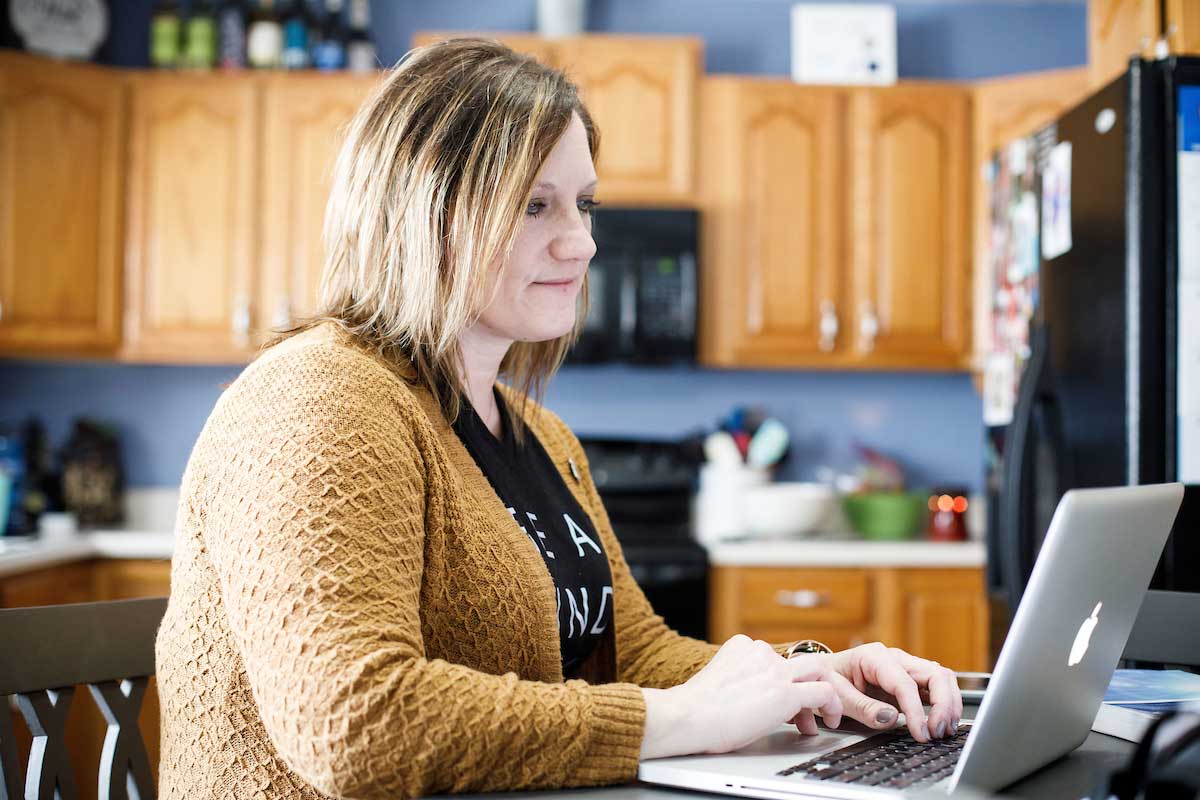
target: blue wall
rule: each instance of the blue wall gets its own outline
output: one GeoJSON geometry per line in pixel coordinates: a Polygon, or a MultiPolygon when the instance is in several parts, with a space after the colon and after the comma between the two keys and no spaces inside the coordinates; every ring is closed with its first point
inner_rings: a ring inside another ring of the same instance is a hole
{"type": "MultiPolygon", "coordinates": [[[[734,405],[754,403],[765,406],[791,428],[798,445],[783,477],[808,477],[821,462],[844,463],[855,440],[897,455],[908,465],[914,483],[958,483],[979,487],[982,461],[980,401],[965,375],[758,372],[608,367],[564,369],[550,388],[548,402],[581,434],[675,435],[712,424],[734,405]]],[[[237,375],[234,368],[141,366],[0,361],[0,424],[35,412],[44,418],[55,441],[61,441],[72,417],[83,413],[115,423],[121,432],[130,486],[175,486],[194,440],[223,384],[237,375]]],[[[1086,63],[1086,0],[988,2],[984,0],[896,0],[901,77],[967,79],[1086,63]]],[[[789,0],[591,0],[588,28],[599,31],[694,34],[704,38],[708,72],[789,74],[789,0]]],[[[373,0],[374,34],[384,63],[400,58],[416,30],[432,29],[531,30],[535,21],[536,0],[373,0]]],[[[145,66],[147,24],[154,0],[113,0],[113,27],[101,59],[118,65],[145,66]]]]}
{"type": "MultiPolygon", "coordinates": [[[[845,467],[854,442],[862,442],[898,456],[909,469],[914,486],[947,483],[977,487],[981,468],[981,406],[967,376],[958,374],[908,374],[723,371],[683,368],[657,369],[609,366],[565,368],[553,381],[545,401],[580,435],[678,436],[713,425],[736,405],[760,404],[788,426],[795,446],[781,478],[810,478],[819,464],[830,463],[845,467]]],[[[176,486],[193,443],[224,384],[237,377],[238,368],[49,363],[0,361],[0,423],[36,414],[46,421],[52,441],[62,442],[74,416],[84,413],[114,423],[120,432],[128,481],[131,486],[176,486]]]]}

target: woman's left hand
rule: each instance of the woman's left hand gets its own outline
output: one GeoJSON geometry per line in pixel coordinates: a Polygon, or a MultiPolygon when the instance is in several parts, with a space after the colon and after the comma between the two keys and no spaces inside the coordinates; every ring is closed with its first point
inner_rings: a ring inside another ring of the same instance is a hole
{"type": "MultiPolygon", "coordinates": [[[[817,658],[827,660],[831,667],[831,682],[841,698],[844,714],[873,729],[884,730],[892,728],[897,720],[897,710],[904,713],[908,730],[915,739],[922,742],[944,737],[956,730],[963,712],[963,705],[955,674],[934,661],[919,658],[897,648],[889,648],[877,642],[826,655],[804,655],[799,658],[817,658]],[[932,707],[926,718],[924,707],[925,701],[932,707]]],[[[811,735],[819,733],[812,710],[805,710],[792,719],[801,733],[811,735]]]]}

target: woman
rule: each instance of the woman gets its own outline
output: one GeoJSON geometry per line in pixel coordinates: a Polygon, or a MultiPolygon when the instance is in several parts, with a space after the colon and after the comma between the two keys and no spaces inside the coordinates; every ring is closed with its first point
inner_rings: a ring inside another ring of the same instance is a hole
{"type": "Polygon", "coordinates": [[[328,252],[320,316],[270,347],[223,393],[197,442],[183,479],[170,604],[156,643],[163,735],[160,790],[163,797],[369,797],[613,783],[633,779],[639,758],[734,749],[793,719],[802,733],[816,734],[815,714],[834,727],[844,714],[877,728],[891,727],[901,710],[914,737],[925,740],[957,726],[962,704],[951,672],[878,643],[835,654],[783,657],[784,650],[737,636],[719,648],[679,636],[655,615],[629,574],[576,438],[558,418],[534,402],[579,329],[578,299],[595,248],[590,234],[597,132],[565,76],[491,42],[458,40],[416,51],[385,80],[353,120],[337,162],[324,233],[328,252]]]}

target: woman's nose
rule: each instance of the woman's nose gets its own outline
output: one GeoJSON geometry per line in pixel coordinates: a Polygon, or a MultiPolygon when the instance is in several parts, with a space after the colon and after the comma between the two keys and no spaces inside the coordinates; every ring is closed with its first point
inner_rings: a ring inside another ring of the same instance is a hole
{"type": "Polygon", "coordinates": [[[573,223],[566,223],[564,229],[551,241],[551,254],[555,259],[563,261],[588,261],[595,255],[596,246],[589,227],[584,219],[577,217],[573,223]]]}

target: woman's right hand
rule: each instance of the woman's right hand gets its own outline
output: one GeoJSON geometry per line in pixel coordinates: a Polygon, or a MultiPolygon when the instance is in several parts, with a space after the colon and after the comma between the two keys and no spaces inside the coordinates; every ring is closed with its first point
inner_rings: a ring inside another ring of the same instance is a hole
{"type": "Polygon", "coordinates": [[[642,689],[646,704],[646,724],[640,758],[646,759],[695,753],[725,753],[747,745],[797,716],[804,709],[817,713],[829,727],[837,727],[842,714],[842,702],[834,686],[828,661],[818,656],[800,656],[785,660],[767,643],[738,634],[725,643],[707,665],[685,683],[666,690],[642,689]]]}

